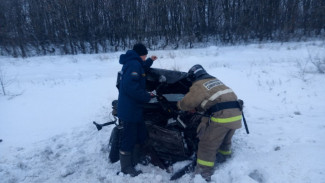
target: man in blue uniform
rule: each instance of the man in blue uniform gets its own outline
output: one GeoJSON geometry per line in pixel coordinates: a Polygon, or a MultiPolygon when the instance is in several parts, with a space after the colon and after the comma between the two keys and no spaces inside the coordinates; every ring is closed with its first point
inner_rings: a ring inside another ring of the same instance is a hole
{"type": "Polygon", "coordinates": [[[134,45],[133,49],[128,51],[120,56],[119,63],[123,65],[121,73],[122,74],[119,87],[118,108],[118,116],[123,124],[123,128],[122,141],[120,145],[120,156],[121,172],[128,174],[133,177],[138,175],[142,172],[135,169],[134,167],[137,163],[135,158],[139,151],[139,146],[143,144],[147,137],[147,133],[145,124],[143,120],[143,109],[142,105],[150,101],[151,95],[146,90],[146,72],[157,58],[156,56],[151,56],[150,58],[146,59],[148,52],[147,48],[143,44],[139,43],[134,45]]]}

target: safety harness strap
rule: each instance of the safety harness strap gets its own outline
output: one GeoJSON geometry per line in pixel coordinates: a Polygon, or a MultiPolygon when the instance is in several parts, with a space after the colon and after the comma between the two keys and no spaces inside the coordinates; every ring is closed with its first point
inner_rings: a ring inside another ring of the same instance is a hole
{"type": "Polygon", "coordinates": [[[243,120],[245,127],[246,133],[249,134],[249,132],[247,124],[243,111],[243,101],[239,99],[240,100],[235,101],[231,101],[227,102],[218,103],[208,109],[205,114],[208,116],[210,116],[214,113],[225,109],[238,108],[242,111],[242,115],[229,118],[217,118],[211,117],[211,120],[215,122],[222,123],[226,123],[236,121],[242,119],[244,119],[243,120]]]}
{"type": "Polygon", "coordinates": [[[237,108],[241,109],[241,107],[238,101],[228,101],[230,102],[226,102],[218,103],[214,105],[207,110],[207,114],[211,115],[213,113],[226,109],[237,108]]]}

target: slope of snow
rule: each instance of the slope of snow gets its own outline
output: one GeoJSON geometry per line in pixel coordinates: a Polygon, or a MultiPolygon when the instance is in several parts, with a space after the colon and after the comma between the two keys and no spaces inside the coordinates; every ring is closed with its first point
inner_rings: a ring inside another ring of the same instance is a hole
{"type": "MultiPolygon", "coordinates": [[[[99,182],[103,183],[118,182],[142,183],[157,182],[191,182],[200,183],[205,182],[201,176],[186,175],[175,181],[169,181],[171,174],[151,165],[147,166],[137,165],[144,173],[134,178],[124,175],[115,175],[120,168],[119,162],[112,164],[108,162],[108,141],[112,126],[104,128],[99,133],[91,121],[102,123],[110,120],[111,101],[117,98],[118,93],[115,85],[117,72],[122,68],[117,62],[121,52],[92,55],[37,57],[19,59],[0,57],[0,71],[7,84],[6,89],[8,96],[0,95],[0,140],[0,177],[1,183],[30,182],[99,182]]],[[[325,183],[325,75],[318,73],[313,61],[325,58],[325,41],[314,41],[314,42],[254,44],[242,46],[212,47],[201,49],[152,51],[148,55],[155,54],[159,58],[152,67],[186,71],[195,64],[201,64],[212,75],[217,77],[234,90],[245,103],[245,115],[251,133],[247,136],[244,127],[237,131],[233,140],[233,157],[225,163],[217,167],[212,178],[212,182],[225,183],[271,183],[275,182],[316,183],[325,183]]],[[[178,162],[173,167],[174,172],[188,162],[178,162]]]]}

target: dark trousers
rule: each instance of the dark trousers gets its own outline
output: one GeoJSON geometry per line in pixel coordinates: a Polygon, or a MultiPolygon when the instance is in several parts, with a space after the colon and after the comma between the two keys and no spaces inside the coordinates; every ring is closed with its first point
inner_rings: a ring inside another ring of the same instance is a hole
{"type": "Polygon", "coordinates": [[[121,143],[120,150],[126,152],[132,152],[133,148],[134,148],[135,144],[144,144],[147,138],[147,131],[145,123],[143,121],[139,122],[129,122],[123,121],[123,126],[121,143]]]}

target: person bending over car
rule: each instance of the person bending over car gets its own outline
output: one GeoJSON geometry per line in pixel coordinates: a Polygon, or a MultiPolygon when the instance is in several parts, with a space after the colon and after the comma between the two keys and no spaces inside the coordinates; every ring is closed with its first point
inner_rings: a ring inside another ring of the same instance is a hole
{"type": "Polygon", "coordinates": [[[120,148],[120,158],[121,172],[128,174],[133,177],[138,175],[143,172],[134,168],[134,167],[138,162],[139,150],[140,146],[144,143],[147,138],[147,133],[145,124],[143,120],[142,104],[149,102],[151,95],[146,90],[146,76],[145,71],[149,69],[153,63],[158,58],[155,56],[151,56],[150,58],[146,59],[148,52],[147,48],[143,44],[139,43],[134,45],[133,49],[128,51],[124,54],[120,55],[119,63],[123,65],[121,72],[121,77],[119,83],[119,90],[117,114],[123,125],[123,130],[120,148]]]}
{"type": "Polygon", "coordinates": [[[235,130],[241,128],[241,124],[242,114],[237,102],[237,96],[233,91],[218,79],[208,74],[201,65],[195,65],[187,72],[192,84],[189,91],[182,100],[178,101],[177,105],[180,110],[185,111],[196,111],[209,115],[203,115],[211,117],[202,117],[201,122],[197,129],[197,136],[199,140],[197,156],[197,164],[195,170],[195,174],[199,174],[209,182],[213,173],[215,162],[224,162],[231,154],[231,140],[235,132],[235,130]]]}

